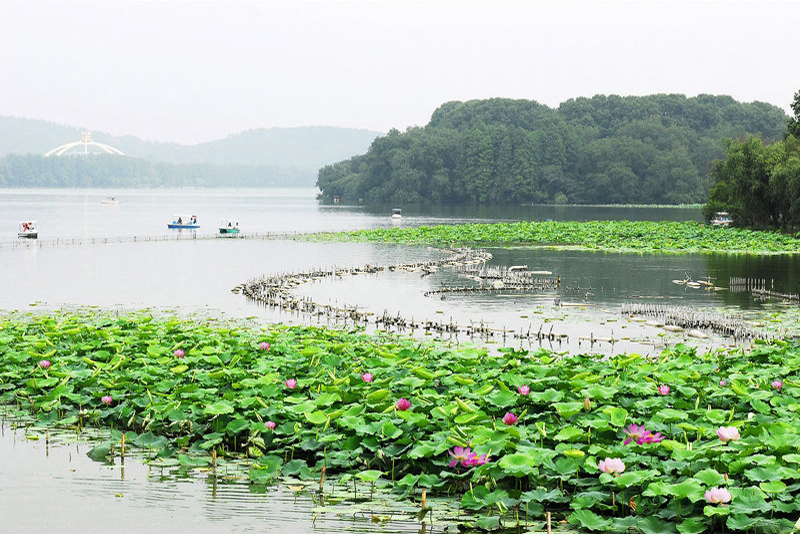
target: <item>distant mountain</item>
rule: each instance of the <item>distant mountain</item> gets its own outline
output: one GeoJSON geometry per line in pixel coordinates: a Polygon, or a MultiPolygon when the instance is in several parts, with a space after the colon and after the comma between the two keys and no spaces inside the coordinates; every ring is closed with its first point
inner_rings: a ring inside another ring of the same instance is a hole
{"type": "Polygon", "coordinates": [[[186,145],[145,141],[133,136],[115,136],[102,132],[55,124],[47,121],[0,116],[0,156],[42,154],[58,146],[80,140],[82,132],[90,131],[93,140],[118,148],[130,157],[154,162],[178,164],[212,164],[216,166],[247,166],[283,169],[291,169],[294,174],[303,176],[302,185],[313,186],[319,167],[365,153],[374,139],[384,133],[367,130],[324,126],[318,127],[275,128],[250,130],[218,140],[195,145],[186,145]]]}

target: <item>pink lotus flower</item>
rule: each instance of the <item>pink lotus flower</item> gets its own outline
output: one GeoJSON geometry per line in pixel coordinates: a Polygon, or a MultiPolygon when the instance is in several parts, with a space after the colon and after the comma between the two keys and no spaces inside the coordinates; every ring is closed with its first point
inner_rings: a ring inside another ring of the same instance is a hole
{"type": "Polygon", "coordinates": [[[657,389],[659,394],[662,395],[669,395],[670,391],[670,387],[667,385],[659,385],[657,389]]]}
{"type": "Polygon", "coordinates": [[[643,438],[649,433],[645,429],[644,425],[640,426],[632,424],[627,427],[629,428],[624,429],[624,433],[628,435],[628,438],[625,440],[624,445],[627,445],[633,441],[641,445],[643,438]]]}
{"type": "Polygon", "coordinates": [[[526,385],[523,385],[518,387],[518,392],[522,395],[529,395],[530,391],[530,387],[526,385]]]}
{"type": "Polygon", "coordinates": [[[715,431],[720,440],[726,443],[730,441],[734,441],[740,439],[740,435],[738,429],[735,427],[731,426],[729,427],[720,427],[715,431]]]}
{"type": "Polygon", "coordinates": [[[260,344],[259,342],[259,347],[261,350],[265,350],[265,351],[270,349],[270,344],[267,342],[261,342],[260,344]]]}
{"type": "Polygon", "coordinates": [[[295,389],[297,385],[297,383],[296,379],[292,378],[291,379],[287,379],[285,382],[286,387],[289,389],[295,389]]]}
{"type": "Polygon", "coordinates": [[[367,372],[361,375],[362,380],[367,383],[371,383],[372,382],[374,377],[373,376],[371,373],[367,372]]]}
{"type": "Polygon", "coordinates": [[[714,504],[725,503],[730,502],[732,497],[729,491],[725,488],[713,487],[705,492],[704,496],[707,502],[714,504]]]}
{"type": "Polygon", "coordinates": [[[720,386],[725,387],[727,384],[726,380],[720,380],[720,383],[719,381],[720,386]]]}
{"type": "Polygon", "coordinates": [[[508,412],[503,416],[502,421],[507,425],[514,425],[518,420],[518,416],[510,412],[508,412]]]}
{"type": "Polygon", "coordinates": [[[601,460],[598,465],[598,468],[603,472],[611,474],[616,473],[621,473],[625,471],[625,465],[621,459],[611,458],[606,458],[605,460],[601,460]]]}
{"type": "Polygon", "coordinates": [[[185,354],[184,350],[180,349],[178,349],[174,351],[174,356],[177,358],[183,358],[185,354]]]}
{"type": "Polygon", "coordinates": [[[639,444],[654,443],[658,443],[664,440],[666,438],[659,432],[654,434],[647,432],[645,436],[638,442],[639,444]]]}
{"type": "Polygon", "coordinates": [[[41,360],[38,364],[39,367],[43,369],[47,369],[51,366],[51,362],[48,360],[41,360]]]}
{"type": "Polygon", "coordinates": [[[270,420],[265,422],[265,427],[270,430],[274,430],[276,428],[276,424],[274,421],[270,420]]]}
{"type": "Polygon", "coordinates": [[[402,398],[398,400],[396,404],[396,408],[401,411],[405,411],[411,408],[411,404],[410,401],[404,398],[402,398]]]}
{"type": "Polygon", "coordinates": [[[480,456],[474,455],[468,462],[470,466],[478,466],[483,465],[490,460],[488,453],[480,456]]]}
{"type": "Polygon", "coordinates": [[[782,391],[783,383],[783,382],[779,380],[774,380],[776,381],[771,382],[771,386],[775,389],[780,391],[781,389],[782,391]]]}
{"type": "Polygon", "coordinates": [[[111,405],[112,404],[113,400],[112,396],[108,395],[101,397],[102,404],[103,403],[107,405],[111,405]]]}
{"type": "Polygon", "coordinates": [[[452,458],[449,467],[454,467],[460,463],[464,467],[470,467],[470,463],[476,455],[471,451],[469,447],[465,448],[459,446],[455,446],[453,451],[448,451],[448,453],[452,458]]]}

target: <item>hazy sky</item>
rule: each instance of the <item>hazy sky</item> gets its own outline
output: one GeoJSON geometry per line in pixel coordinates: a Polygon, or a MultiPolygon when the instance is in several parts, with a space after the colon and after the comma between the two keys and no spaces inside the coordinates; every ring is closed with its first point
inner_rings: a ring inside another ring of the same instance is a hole
{"type": "Polygon", "coordinates": [[[251,128],[326,125],[385,130],[426,124],[434,110],[445,101],[501,97],[531,99],[553,107],[570,98],[600,94],[639,95],[659,93],[728,94],[740,101],[765,101],[789,110],[789,105],[800,84],[798,29],[800,2],[592,1],[391,1],[107,2],[0,1],[0,115],[40,119],[116,134],[189,144],[220,138],[251,128]]]}

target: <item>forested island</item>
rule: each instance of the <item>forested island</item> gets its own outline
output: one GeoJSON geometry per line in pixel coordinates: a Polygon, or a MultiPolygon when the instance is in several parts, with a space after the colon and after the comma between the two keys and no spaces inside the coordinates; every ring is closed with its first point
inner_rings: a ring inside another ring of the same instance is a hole
{"type": "Polygon", "coordinates": [[[493,99],[446,103],[436,110],[426,127],[413,127],[402,133],[396,130],[374,140],[367,153],[320,169],[317,184],[326,202],[338,195],[342,202],[464,204],[539,203],[616,204],[677,204],[705,202],[710,188],[712,161],[724,159],[727,151],[722,139],[744,139],[755,134],[769,143],[783,138],[788,116],[778,107],[761,102],[741,103],[728,96],[701,95],[694,97],[661,94],[641,97],[598,96],[568,100],[555,109],[529,100],[493,99]]]}

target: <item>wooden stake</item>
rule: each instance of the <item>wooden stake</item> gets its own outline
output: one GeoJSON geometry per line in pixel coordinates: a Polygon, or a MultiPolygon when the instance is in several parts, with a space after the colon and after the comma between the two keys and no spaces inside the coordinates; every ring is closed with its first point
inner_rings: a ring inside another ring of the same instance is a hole
{"type": "Polygon", "coordinates": [[[550,512],[546,512],[546,524],[547,534],[552,534],[551,519],[551,514],[550,512]]]}
{"type": "Polygon", "coordinates": [[[422,489],[421,502],[421,507],[423,510],[426,506],[426,489],[424,488],[422,489]]]}
{"type": "Polygon", "coordinates": [[[121,458],[124,459],[125,453],[125,445],[126,441],[125,434],[122,434],[121,439],[121,458]]]}

